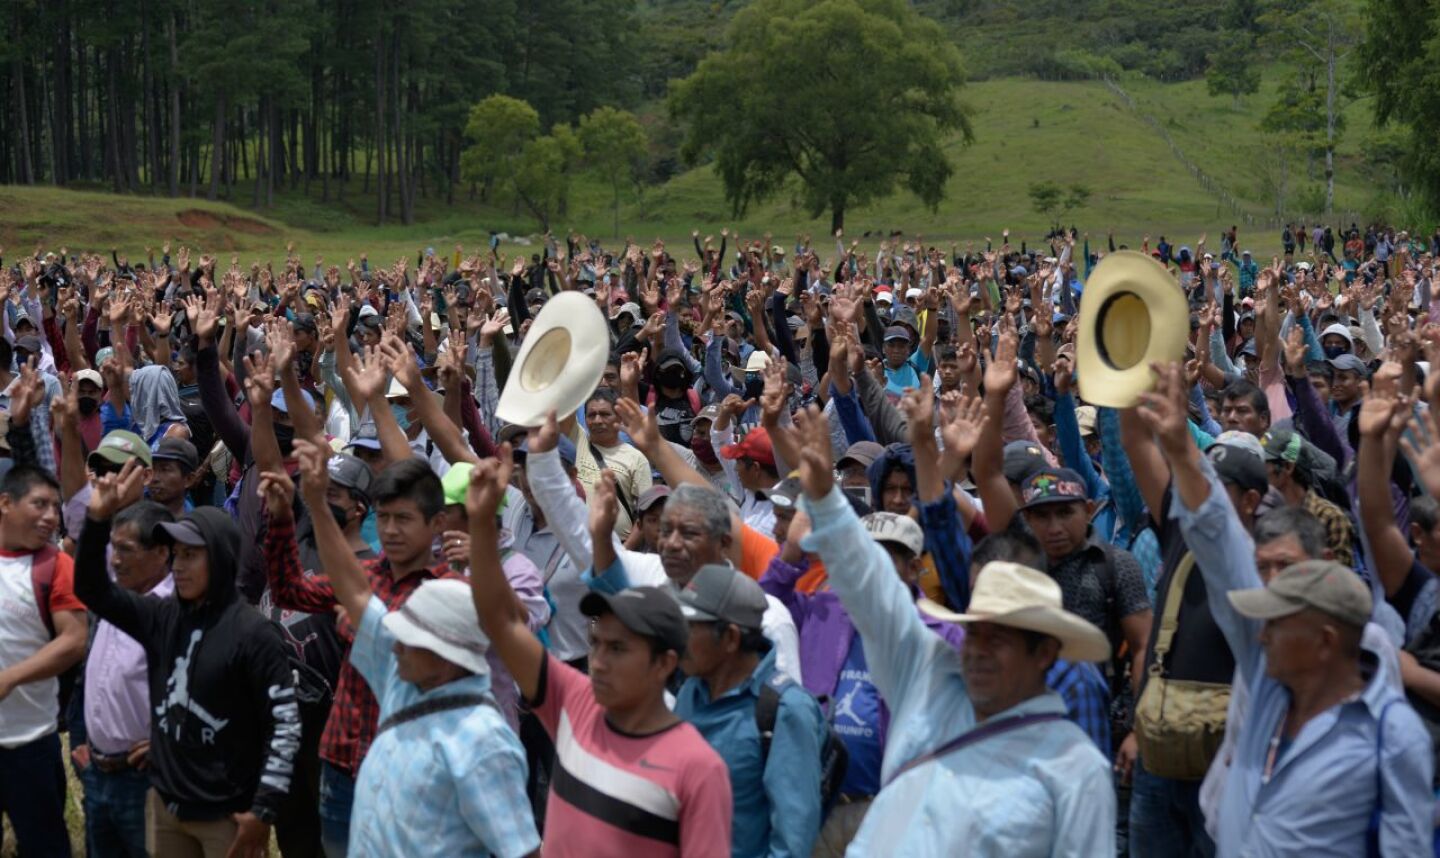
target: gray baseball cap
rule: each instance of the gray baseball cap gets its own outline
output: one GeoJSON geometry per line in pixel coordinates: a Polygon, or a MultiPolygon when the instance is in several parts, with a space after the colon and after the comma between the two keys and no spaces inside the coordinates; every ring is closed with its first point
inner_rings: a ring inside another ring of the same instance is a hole
{"type": "Polygon", "coordinates": [[[924,551],[924,534],[920,525],[908,516],[883,511],[870,513],[862,518],[864,528],[876,542],[894,544],[906,549],[913,555],[919,557],[924,551]]]}
{"type": "Polygon", "coordinates": [[[330,457],[327,468],[332,483],[360,494],[369,502],[370,490],[374,475],[369,465],[353,455],[337,453],[330,457]]]}
{"type": "Polygon", "coordinates": [[[1336,562],[1325,560],[1308,560],[1289,566],[1275,576],[1266,587],[1229,592],[1228,597],[1234,607],[1241,615],[1258,620],[1267,620],[1287,617],[1306,609],[1318,610],[1353,628],[1363,629],[1371,617],[1373,602],[1369,588],[1354,571],[1336,562]]]}
{"type": "Polygon", "coordinates": [[[687,621],[712,622],[725,622],[749,629],[759,629],[767,606],[765,595],[759,584],[741,572],[729,566],[718,564],[708,564],[702,567],[679,594],[681,611],[687,621]]]}

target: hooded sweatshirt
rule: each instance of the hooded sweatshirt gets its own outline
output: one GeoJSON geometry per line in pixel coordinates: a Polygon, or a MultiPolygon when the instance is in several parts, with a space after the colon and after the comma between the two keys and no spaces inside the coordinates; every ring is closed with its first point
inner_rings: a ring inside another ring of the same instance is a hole
{"type": "Polygon", "coordinates": [[[139,642],[146,652],[151,710],[150,782],[171,812],[185,821],[214,820],[247,810],[270,823],[290,788],[293,759],[300,743],[301,725],[291,672],[278,628],[236,597],[235,578],[240,536],[235,523],[219,508],[200,508],[188,515],[204,536],[209,560],[209,582],[206,597],[197,604],[179,598],[149,599],[120,588],[107,576],[105,554],[112,522],[87,519],[77,551],[76,593],[90,610],[139,642]]]}

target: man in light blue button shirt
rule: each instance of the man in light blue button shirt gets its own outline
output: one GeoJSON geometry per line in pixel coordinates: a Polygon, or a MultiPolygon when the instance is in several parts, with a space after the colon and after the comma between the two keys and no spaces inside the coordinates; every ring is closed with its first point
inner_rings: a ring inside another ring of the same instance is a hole
{"type": "Polygon", "coordinates": [[[1115,805],[1110,766],[1081,729],[1065,719],[1066,703],[1045,685],[1045,671],[1058,657],[1103,660],[1110,650],[1101,630],[1062,609],[1059,586],[1044,573],[1007,563],[992,563],[978,576],[968,613],[960,616],[922,602],[924,609],[968,623],[961,658],[916,615],[915,602],[883,547],[873,540],[834,483],[832,450],[826,420],[813,407],[796,415],[802,451],[800,473],[812,529],[802,545],[824,560],[831,582],[863,639],[872,678],[891,708],[892,718],[881,770],[882,787],[847,853],[855,857],[882,854],[913,856],[1000,855],[1010,858],[1114,855],[1115,805]],[[975,730],[985,737],[944,753],[946,745],[975,730]]]}
{"type": "Polygon", "coordinates": [[[1235,657],[1239,678],[1248,688],[1251,704],[1240,729],[1219,812],[1217,854],[1223,858],[1246,856],[1359,856],[1367,854],[1367,837],[1373,811],[1379,811],[1378,844],[1380,856],[1431,855],[1433,829],[1432,754],[1430,737],[1399,689],[1387,681],[1376,654],[1360,642],[1373,607],[1368,587],[1348,568],[1326,561],[1308,561],[1286,568],[1264,589],[1256,567],[1254,548],[1209,460],[1194,446],[1186,426],[1185,381],[1178,363],[1161,368],[1157,392],[1144,394],[1138,414],[1155,435],[1171,469],[1178,502],[1171,509],[1211,594],[1210,609],[1235,657]]]}

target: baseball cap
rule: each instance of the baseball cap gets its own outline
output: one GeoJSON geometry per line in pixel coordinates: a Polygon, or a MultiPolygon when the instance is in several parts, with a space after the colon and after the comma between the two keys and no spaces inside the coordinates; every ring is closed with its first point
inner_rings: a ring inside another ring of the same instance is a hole
{"type": "Polygon", "coordinates": [[[797,471],[793,471],[769,489],[764,492],[774,506],[783,509],[793,509],[803,490],[797,471]]]}
{"type": "MultiPolygon", "coordinates": [[[[337,452],[328,459],[327,468],[331,482],[361,495],[369,505],[370,489],[375,475],[365,462],[352,455],[337,452]]],[[[464,502],[464,493],[462,488],[460,503],[464,502]]],[[[458,465],[449,470],[455,471],[458,465]]],[[[447,485],[447,504],[449,494],[447,485]]],[[[465,475],[468,482],[468,471],[465,475]]]]}
{"type": "Polygon", "coordinates": [[[631,632],[659,640],[663,646],[683,655],[689,635],[688,624],[675,597],[666,590],[652,586],[630,587],[612,595],[593,591],[585,595],[580,602],[580,610],[586,617],[597,618],[608,613],[613,615],[631,632]]]}
{"type": "Polygon", "coordinates": [[[37,354],[41,353],[43,349],[42,342],[39,336],[34,334],[29,334],[16,338],[14,342],[14,350],[19,351],[24,351],[31,354],[37,354]]]}
{"type": "Polygon", "coordinates": [[[1013,483],[1023,483],[1028,477],[1048,464],[1040,447],[1031,441],[1017,440],[1005,445],[1002,469],[1006,480],[1013,483]]]}
{"type": "Polygon", "coordinates": [[[296,315],[292,322],[292,329],[296,331],[307,330],[314,334],[318,330],[316,320],[312,314],[306,313],[296,315]]]}
{"type": "Polygon", "coordinates": [[[179,543],[191,546],[205,546],[204,535],[192,519],[188,517],[179,521],[171,522],[157,522],[152,533],[155,540],[166,543],[179,543]]]}
{"type": "Polygon", "coordinates": [[[96,449],[90,453],[87,462],[92,469],[99,470],[107,466],[122,466],[132,458],[137,458],[148,468],[152,463],[152,456],[148,445],[136,433],[116,429],[106,434],[96,449]]]}
{"type": "Polygon", "coordinates": [[[543,304],[547,299],[548,295],[544,290],[537,287],[527,291],[526,296],[526,303],[530,305],[539,304],[543,304]]]}
{"type": "Polygon", "coordinates": [[[843,468],[847,462],[857,463],[867,468],[885,452],[884,447],[874,441],[860,441],[850,445],[836,463],[836,468],[843,468]]]}
{"type": "Polygon", "coordinates": [[[1265,587],[1233,591],[1227,594],[1232,605],[1243,616],[1257,620],[1269,620],[1290,616],[1308,608],[1320,611],[1355,629],[1363,629],[1372,614],[1373,602],[1370,590],[1356,573],[1341,564],[1327,560],[1307,560],[1289,566],[1276,575],[1265,587]]]}
{"type": "Polygon", "coordinates": [[[917,557],[923,553],[924,545],[924,536],[920,525],[908,516],[887,512],[872,512],[861,519],[862,524],[875,542],[899,545],[917,557]]]}
{"type": "Polygon", "coordinates": [[[378,437],[378,431],[373,423],[365,423],[358,429],[356,433],[345,446],[345,449],[362,448],[376,450],[383,449],[378,437]]]}
{"type": "Polygon", "coordinates": [[[905,298],[907,301],[921,298],[924,294],[923,290],[914,287],[907,289],[905,294],[905,298]]]}
{"type": "Polygon", "coordinates": [[[166,437],[161,439],[156,447],[152,452],[152,461],[165,460],[176,461],[186,473],[194,472],[199,466],[199,457],[197,449],[190,441],[183,439],[166,437]]]}
{"type": "Polygon", "coordinates": [[[87,381],[103,389],[105,385],[103,378],[100,373],[92,369],[86,369],[75,372],[72,380],[77,384],[83,381],[87,381]]]}
{"type": "Polygon", "coordinates": [[[675,364],[682,367],[686,367],[683,354],[677,350],[673,349],[664,349],[660,354],[656,365],[657,369],[664,369],[675,364]]]}
{"type": "Polygon", "coordinates": [[[1086,501],[1088,497],[1083,478],[1073,470],[1065,468],[1046,468],[1032,474],[1023,484],[1020,509],[1028,509],[1047,504],[1086,501]]]}
{"type": "MultiPolygon", "coordinates": [[[[283,390],[277,389],[272,396],[271,403],[272,409],[288,414],[288,408],[283,390]]],[[[310,393],[302,389],[301,394],[310,410],[314,411],[314,400],[310,393]]]]}
{"type": "Polygon", "coordinates": [[[708,564],[701,567],[679,594],[681,613],[687,621],[724,622],[748,629],[759,629],[768,604],[760,585],[741,572],[727,565],[708,564]]]}
{"type": "Polygon", "coordinates": [[[893,304],[894,297],[891,291],[887,289],[877,289],[874,296],[874,300],[878,303],[889,304],[893,304]]]}
{"type": "Polygon", "coordinates": [[[1303,438],[1292,429],[1280,427],[1266,432],[1262,439],[1262,448],[1265,462],[1284,462],[1294,464],[1299,462],[1303,456],[1305,443],[1303,438]]]}
{"type": "Polygon", "coordinates": [[[723,446],[719,452],[722,457],[733,460],[744,458],[754,460],[774,467],[775,459],[773,447],[767,431],[764,426],[757,426],[749,431],[741,441],[723,446]]]}
{"type": "Polygon", "coordinates": [[[1207,455],[1221,481],[1233,485],[1241,491],[1256,491],[1263,495],[1268,489],[1268,475],[1261,457],[1248,448],[1238,444],[1226,443],[1216,443],[1207,450],[1207,455]]]}
{"type": "Polygon", "coordinates": [[[720,408],[718,404],[711,404],[702,408],[691,421],[692,426],[703,420],[711,421],[712,424],[720,415],[720,408]]]}
{"type": "Polygon", "coordinates": [[[637,512],[644,513],[661,501],[665,500],[670,494],[670,488],[665,485],[654,485],[641,494],[636,503],[637,512]]]}
{"type": "Polygon", "coordinates": [[[1075,411],[1080,433],[1082,437],[1090,436],[1095,434],[1098,415],[1097,409],[1093,406],[1086,405],[1077,407],[1075,411]]]}
{"type": "Polygon", "coordinates": [[[627,314],[631,315],[632,320],[638,321],[642,315],[642,310],[638,305],[632,302],[625,302],[610,315],[611,320],[616,320],[622,315],[627,314]]]}
{"type": "Polygon", "coordinates": [[[897,325],[893,325],[885,329],[884,336],[884,341],[887,342],[894,340],[902,340],[909,342],[911,338],[909,330],[902,326],[897,325]]]}
{"type": "Polygon", "coordinates": [[[1364,362],[1353,354],[1344,354],[1328,360],[1336,371],[1346,371],[1359,374],[1363,378],[1368,378],[1370,374],[1368,368],[1364,362]]]}
{"type": "MultiPolygon", "coordinates": [[[[565,435],[559,435],[557,439],[556,449],[562,461],[572,467],[576,465],[577,456],[575,444],[565,435]]],[[[528,456],[528,434],[513,451],[511,456],[528,456]]]]}

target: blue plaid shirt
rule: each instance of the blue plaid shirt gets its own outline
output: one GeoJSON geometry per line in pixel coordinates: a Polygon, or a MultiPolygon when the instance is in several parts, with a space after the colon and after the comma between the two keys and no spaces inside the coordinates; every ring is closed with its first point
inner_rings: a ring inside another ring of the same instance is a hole
{"type": "Polygon", "coordinates": [[[1046,676],[1047,686],[1060,695],[1066,705],[1067,717],[1088,734],[1108,761],[1112,756],[1112,750],[1109,711],[1109,690],[1103,677],[1096,665],[1085,662],[1074,662],[1058,659],[1046,676]]]}
{"type": "MultiPolygon", "coordinates": [[[[405,723],[378,735],[365,758],[356,783],[349,847],[351,855],[494,855],[503,858],[528,855],[541,845],[525,789],[527,770],[523,748],[496,707],[484,705],[447,710],[405,723]]],[[[461,694],[490,694],[489,675],[473,675],[425,692],[399,678],[392,649],[396,639],[382,623],[387,612],[379,597],[371,596],[350,653],[350,660],[376,694],[381,722],[393,713],[419,701],[461,694]]]]}

